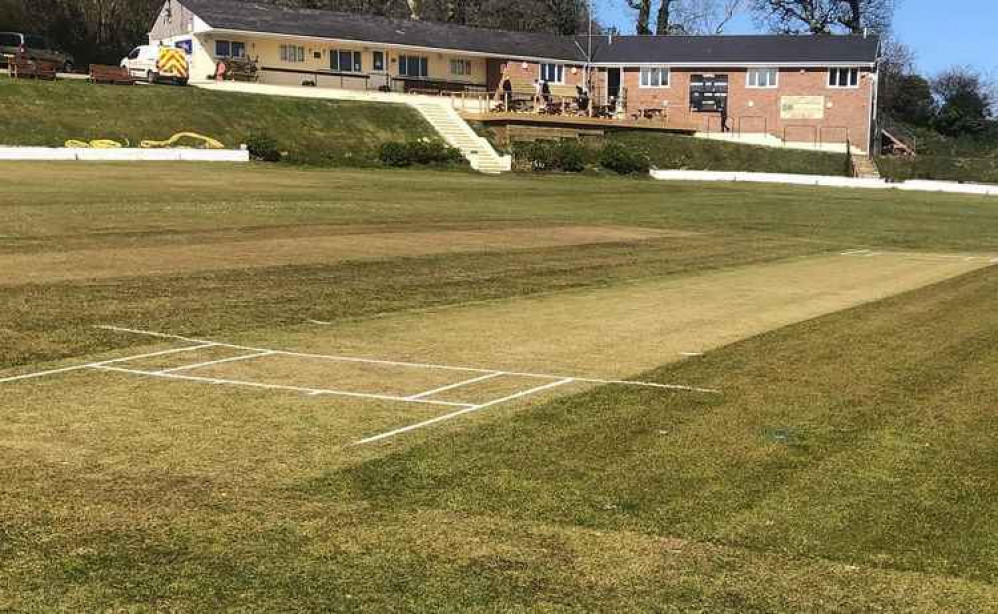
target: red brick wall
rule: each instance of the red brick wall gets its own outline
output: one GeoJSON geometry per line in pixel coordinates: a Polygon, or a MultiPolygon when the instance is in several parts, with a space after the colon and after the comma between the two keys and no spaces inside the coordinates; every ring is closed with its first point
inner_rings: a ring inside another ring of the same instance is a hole
{"type": "Polygon", "coordinates": [[[689,107],[689,84],[691,74],[727,74],[729,78],[729,129],[753,133],[767,132],[778,137],[793,141],[809,141],[818,137],[824,142],[842,143],[847,138],[862,150],[867,148],[872,87],[875,81],[869,71],[861,70],[859,87],[851,89],[827,87],[828,69],[780,69],[778,87],[773,89],[747,88],[747,70],[743,68],[721,69],[697,69],[675,68],[671,70],[670,88],[641,88],[639,68],[625,68],[622,77],[623,87],[627,89],[628,115],[637,113],[640,108],[661,107],[667,101],[670,120],[693,123],[702,130],[720,131],[720,119],[718,113],[695,113],[689,107]],[[825,116],[822,120],[781,119],[780,100],[781,96],[823,96],[825,100],[825,116]]]}

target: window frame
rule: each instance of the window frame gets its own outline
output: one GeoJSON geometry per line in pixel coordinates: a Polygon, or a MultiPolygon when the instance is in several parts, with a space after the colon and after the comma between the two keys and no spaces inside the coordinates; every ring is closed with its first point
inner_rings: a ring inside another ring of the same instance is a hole
{"type": "Polygon", "coordinates": [[[280,58],[283,63],[294,64],[300,64],[305,63],[305,49],[303,45],[289,44],[281,44],[279,47],[280,58]]]}
{"type": "Polygon", "coordinates": [[[565,84],[565,65],[558,63],[539,63],[539,74],[540,80],[545,81],[550,84],[561,85],[565,84]],[[547,70],[553,70],[556,77],[555,79],[548,79],[546,73],[547,70]]]}
{"type": "Polygon", "coordinates": [[[861,78],[861,71],[859,67],[832,67],[828,69],[827,82],[827,87],[833,89],[859,89],[861,78]],[[841,85],[841,76],[845,71],[847,83],[846,85],[841,85]],[[833,81],[833,74],[837,77],[833,81]],[[855,82],[853,82],[853,75],[855,75],[855,82]]]}
{"type": "Polygon", "coordinates": [[[246,43],[243,41],[227,39],[215,39],[215,58],[247,58],[246,47],[246,43]],[[227,53],[219,53],[221,45],[226,45],[227,53]],[[237,54],[236,51],[237,45],[241,53],[237,54]]]}
{"type": "Polygon", "coordinates": [[[334,72],[345,73],[363,73],[363,56],[362,52],[350,49],[331,49],[328,51],[330,59],[330,70],[334,72]],[[348,56],[348,65],[344,67],[343,58],[348,56]],[[334,67],[333,63],[334,58],[336,63],[334,67]]]}
{"type": "Polygon", "coordinates": [[[661,66],[644,66],[639,68],[639,89],[667,89],[671,88],[671,67],[663,65],[661,66]],[[651,77],[654,73],[658,75],[658,84],[653,83],[651,77]],[[646,75],[649,77],[646,84],[646,75]],[[664,85],[663,82],[663,75],[664,77],[664,85]]]}
{"type": "Polygon", "coordinates": [[[372,53],[372,70],[378,72],[384,72],[386,69],[386,53],[382,50],[374,50],[372,53]]]}
{"type": "Polygon", "coordinates": [[[412,79],[429,79],[429,57],[411,54],[405,55],[400,55],[398,61],[398,71],[399,76],[403,76],[412,79]],[[422,74],[411,75],[409,69],[409,63],[416,60],[417,72],[422,74]]]}
{"type": "Polygon", "coordinates": [[[746,73],[746,89],[776,89],[779,87],[780,71],[779,67],[750,67],[746,73]],[[760,84],[757,77],[755,84],[752,81],[752,75],[772,74],[772,81],[770,84],[768,78],[766,84],[760,84]]]}
{"type": "Polygon", "coordinates": [[[473,67],[472,60],[463,58],[453,58],[449,60],[450,73],[452,76],[471,77],[473,74],[473,67]],[[455,70],[456,67],[460,67],[460,70],[455,70]]]}

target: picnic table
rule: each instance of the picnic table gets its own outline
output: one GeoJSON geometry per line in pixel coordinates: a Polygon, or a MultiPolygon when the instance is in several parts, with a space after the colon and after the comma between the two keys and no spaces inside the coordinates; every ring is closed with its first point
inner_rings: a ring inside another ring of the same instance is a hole
{"type": "Polygon", "coordinates": [[[633,119],[639,120],[642,119],[654,121],[655,120],[668,121],[668,109],[665,107],[641,107],[633,119]]]}
{"type": "Polygon", "coordinates": [[[245,82],[257,82],[259,79],[259,70],[258,61],[250,58],[228,58],[223,61],[224,69],[221,73],[225,79],[229,80],[245,82]]]}

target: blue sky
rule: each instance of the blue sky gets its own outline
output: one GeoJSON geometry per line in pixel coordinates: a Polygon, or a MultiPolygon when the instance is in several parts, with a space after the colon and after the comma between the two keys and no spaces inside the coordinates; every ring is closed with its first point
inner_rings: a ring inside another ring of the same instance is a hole
{"type": "MultiPolygon", "coordinates": [[[[998,26],[998,0],[951,0],[947,3],[941,3],[937,0],[897,0],[899,4],[895,21],[896,36],[915,50],[920,69],[931,75],[951,65],[969,65],[998,78],[998,45],[995,31],[998,26]]],[[[626,9],[625,0],[596,0],[598,8],[597,12],[602,22],[615,25],[624,33],[633,32],[633,12],[626,9]]],[[[749,33],[757,31],[750,16],[741,16],[726,31],[730,33],[749,33]]]]}

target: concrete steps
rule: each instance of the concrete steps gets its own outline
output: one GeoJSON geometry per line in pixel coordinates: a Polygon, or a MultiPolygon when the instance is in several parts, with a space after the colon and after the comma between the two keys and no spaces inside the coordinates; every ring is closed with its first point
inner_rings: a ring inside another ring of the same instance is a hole
{"type": "Polygon", "coordinates": [[[458,149],[471,164],[472,168],[484,174],[499,174],[511,169],[510,159],[498,155],[487,140],[477,135],[474,131],[447,102],[434,100],[414,100],[409,102],[436,130],[449,145],[458,149]]]}
{"type": "Polygon", "coordinates": [[[864,155],[857,154],[852,156],[853,173],[855,177],[863,179],[880,179],[881,176],[873,160],[864,155]]]}

